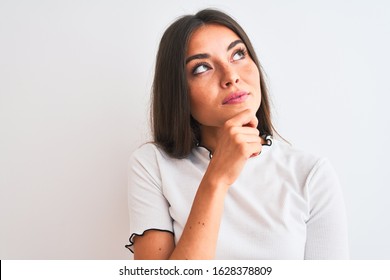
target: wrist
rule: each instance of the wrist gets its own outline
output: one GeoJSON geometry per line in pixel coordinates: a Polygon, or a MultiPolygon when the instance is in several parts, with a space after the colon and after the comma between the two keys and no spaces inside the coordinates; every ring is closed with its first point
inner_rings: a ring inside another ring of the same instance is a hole
{"type": "Polygon", "coordinates": [[[231,185],[224,178],[224,176],[221,176],[215,172],[213,172],[208,169],[205,174],[202,180],[201,184],[202,184],[206,185],[209,190],[224,194],[226,194],[227,191],[231,185]]]}

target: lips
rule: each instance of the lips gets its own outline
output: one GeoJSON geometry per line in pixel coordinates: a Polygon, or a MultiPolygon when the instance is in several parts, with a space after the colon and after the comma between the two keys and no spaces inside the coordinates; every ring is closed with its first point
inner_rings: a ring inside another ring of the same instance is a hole
{"type": "Polygon", "coordinates": [[[249,93],[244,91],[236,91],[238,92],[233,92],[228,95],[222,102],[223,105],[231,104],[235,104],[240,103],[245,101],[249,95],[249,93]]]}

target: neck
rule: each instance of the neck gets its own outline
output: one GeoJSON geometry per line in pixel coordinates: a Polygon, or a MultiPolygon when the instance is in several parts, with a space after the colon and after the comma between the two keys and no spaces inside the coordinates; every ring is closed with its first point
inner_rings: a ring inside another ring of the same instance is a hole
{"type": "Polygon", "coordinates": [[[200,128],[200,133],[201,137],[200,142],[201,146],[205,147],[206,148],[213,153],[215,149],[219,133],[219,132],[221,129],[222,128],[206,126],[201,125],[200,128]]]}

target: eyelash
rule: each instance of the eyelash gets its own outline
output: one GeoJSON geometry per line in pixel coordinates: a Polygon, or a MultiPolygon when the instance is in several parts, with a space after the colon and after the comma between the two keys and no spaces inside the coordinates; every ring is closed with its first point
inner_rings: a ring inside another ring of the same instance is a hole
{"type": "MultiPolygon", "coordinates": [[[[200,62],[196,64],[195,64],[193,68],[192,73],[194,75],[198,75],[203,73],[204,72],[199,73],[195,73],[198,67],[203,66],[204,66],[209,69],[213,68],[208,64],[204,62],[200,62]]],[[[246,57],[247,53],[247,52],[246,48],[242,47],[240,48],[234,52],[233,57],[237,54],[239,54],[239,52],[242,56],[239,60],[240,60],[246,57]]]]}
{"type": "Polygon", "coordinates": [[[192,71],[193,75],[197,75],[202,73],[195,73],[198,67],[202,66],[206,66],[205,67],[210,69],[212,67],[208,65],[210,64],[208,64],[204,62],[200,62],[198,63],[194,66],[192,71]]]}
{"type": "Polygon", "coordinates": [[[241,48],[234,52],[233,57],[237,54],[240,53],[242,54],[243,58],[245,58],[247,54],[247,49],[242,47],[243,48],[241,48]]]}

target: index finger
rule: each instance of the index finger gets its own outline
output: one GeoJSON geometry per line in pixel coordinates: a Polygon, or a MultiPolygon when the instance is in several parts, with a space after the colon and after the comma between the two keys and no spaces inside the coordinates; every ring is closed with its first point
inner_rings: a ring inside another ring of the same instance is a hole
{"type": "Polygon", "coordinates": [[[245,110],[237,114],[230,119],[225,122],[225,125],[228,126],[245,126],[250,127],[257,128],[258,122],[258,120],[256,116],[253,112],[252,110],[248,109],[245,110]]]}

